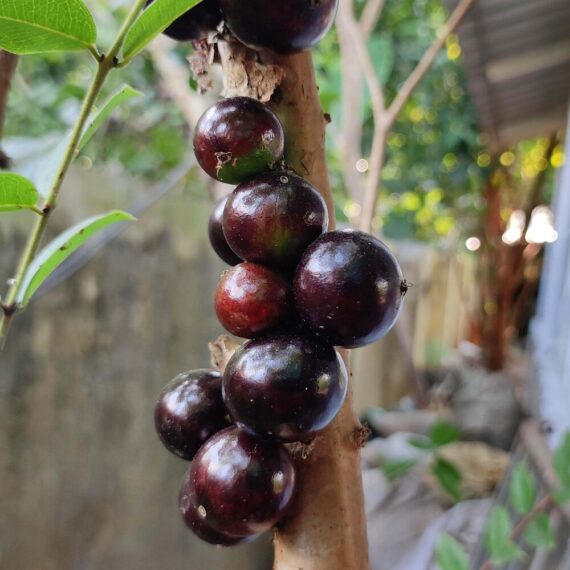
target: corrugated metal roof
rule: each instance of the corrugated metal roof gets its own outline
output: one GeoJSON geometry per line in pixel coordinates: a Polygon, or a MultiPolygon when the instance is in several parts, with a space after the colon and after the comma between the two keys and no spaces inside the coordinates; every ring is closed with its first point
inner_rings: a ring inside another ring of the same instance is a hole
{"type": "MultiPolygon", "coordinates": [[[[478,0],[460,28],[459,35],[470,88],[474,99],[482,129],[488,135],[490,147],[499,150],[519,140],[549,133],[564,125],[570,97],[570,0],[478,0]]],[[[444,0],[450,9],[457,5],[458,0],[444,0]]]]}

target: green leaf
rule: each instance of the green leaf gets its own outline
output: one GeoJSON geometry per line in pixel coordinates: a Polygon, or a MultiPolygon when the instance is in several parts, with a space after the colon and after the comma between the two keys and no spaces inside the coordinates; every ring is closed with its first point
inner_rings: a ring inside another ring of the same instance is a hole
{"type": "Polygon", "coordinates": [[[26,178],[20,175],[11,173],[0,173],[0,212],[16,211],[23,209],[35,209],[38,199],[38,193],[32,182],[26,178]]]}
{"type": "Polygon", "coordinates": [[[565,434],[565,435],[561,444],[554,454],[554,466],[561,488],[558,494],[563,497],[570,495],[570,432],[565,434]]]}
{"type": "Polygon", "coordinates": [[[524,533],[524,538],[526,542],[537,548],[553,549],[556,545],[556,540],[551,525],[549,517],[546,513],[541,513],[529,524],[524,533]]]}
{"type": "Polygon", "coordinates": [[[510,539],[513,528],[507,510],[503,507],[494,507],[491,512],[485,530],[485,545],[491,559],[494,564],[501,565],[519,558],[523,555],[522,550],[510,539]]]}
{"type": "Polygon", "coordinates": [[[432,450],[436,447],[430,437],[424,436],[411,436],[408,440],[408,444],[418,449],[425,450],[432,450]]]}
{"type": "Polygon", "coordinates": [[[382,84],[385,85],[390,77],[394,68],[395,60],[395,52],[392,38],[389,35],[383,34],[381,35],[374,35],[368,43],[368,45],[372,61],[382,84]]]}
{"type": "Polygon", "coordinates": [[[22,305],[27,304],[33,295],[41,285],[57,267],[92,236],[106,227],[118,222],[135,220],[130,214],[120,211],[113,211],[108,213],[90,218],[70,228],[61,234],[40,251],[31,264],[26,273],[17,297],[16,302],[22,305]]]}
{"type": "Polygon", "coordinates": [[[469,570],[469,559],[462,545],[456,540],[448,534],[443,534],[438,539],[436,546],[436,559],[441,570],[469,570]]]}
{"type": "Polygon", "coordinates": [[[558,505],[564,505],[568,502],[570,501],[570,489],[569,489],[564,490],[560,489],[553,492],[553,497],[554,499],[558,505]]]}
{"type": "Polygon", "coordinates": [[[155,0],[141,15],[130,29],[125,40],[123,48],[123,55],[125,59],[130,59],[138,53],[153,39],[170,25],[175,20],[183,14],[201,2],[201,0],[155,0]]]}
{"type": "Polygon", "coordinates": [[[89,141],[106,120],[109,118],[115,109],[125,102],[133,98],[143,96],[141,92],[128,85],[124,85],[106,101],[102,108],[94,113],[84,131],[78,146],[78,150],[81,150],[89,141]]]}
{"type": "Polygon", "coordinates": [[[452,463],[440,457],[436,457],[435,461],[432,467],[432,472],[437,479],[444,490],[457,502],[460,500],[460,487],[462,479],[461,473],[459,471],[452,463]]]}
{"type": "Polygon", "coordinates": [[[436,447],[444,446],[459,440],[461,432],[458,426],[446,420],[441,419],[434,423],[429,432],[429,436],[436,447]]]}
{"type": "Polygon", "coordinates": [[[526,466],[522,464],[518,464],[514,469],[512,474],[509,488],[510,500],[515,510],[522,515],[528,514],[532,509],[534,505],[536,497],[536,479],[526,466]]]}
{"type": "Polygon", "coordinates": [[[81,0],[0,0],[0,48],[18,54],[25,54],[42,53],[56,51],[72,51],[90,48],[96,42],[96,27],[92,16],[81,0]]]}
{"type": "Polygon", "coordinates": [[[401,460],[389,460],[385,462],[380,466],[384,474],[389,481],[392,481],[407,474],[416,464],[416,460],[410,459],[405,459],[401,460]]]}

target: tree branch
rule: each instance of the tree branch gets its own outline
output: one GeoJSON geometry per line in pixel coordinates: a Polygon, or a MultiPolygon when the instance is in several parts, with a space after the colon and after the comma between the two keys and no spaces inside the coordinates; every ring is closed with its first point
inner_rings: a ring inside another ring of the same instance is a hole
{"type": "Polygon", "coordinates": [[[363,11],[360,22],[360,29],[364,38],[369,38],[373,31],[380,17],[385,4],[385,0],[368,0],[363,11]]]}
{"type": "Polygon", "coordinates": [[[412,73],[401,88],[388,110],[387,125],[391,127],[406,103],[409,99],[418,85],[434,63],[436,56],[444,45],[448,37],[454,32],[473,6],[477,0],[461,0],[447,22],[438,33],[437,38],[426,52],[412,73]]]}
{"type": "Polygon", "coordinates": [[[370,231],[375,213],[381,178],[381,172],[385,158],[387,135],[405,105],[422,79],[433,64],[438,53],[445,43],[447,39],[457,28],[477,0],[461,0],[447,22],[438,33],[438,37],[428,49],[412,73],[408,78],[389,107],[381,122],[381,129],[376,126],[370,165],[370,172],[366,187],[362,210],[360,228],[364,231],[370,231]]]}
{"type": "Polygon", "coordinates": [[[70,166],[76,155],[78,145],[96,100],[110,72],[115,68],[118,55],[128,32],[138,16],[144,8],[145,0],[134,0],[134,4],[128,13],[108,53],[99,61],[96,73],[86,93],[76,122],[66,142],[65,152],[52,184],[46,196],[42,209],[43,214],[32,228],[18,263],[15,277],[10,282],[10,286],[4,302],[4,312],[0,316],[0,352],[3,350],[13,318],[21,308],[17,301],[25,275],[39,248],[49,220],[56,206],[61,188],[70,166]]]}
{"type": "MultiPolygon", "coordinates": [[[[528,526],[541,514],[546,512],[555,504],[550,494],[548,494],[539,501],[534,507],[531,512],[524,516],[516,525],[510,535],[511,541],[515,542],[519,540],[528,526]]],[[[493,568],[492,560],[487,560],[481,567],[480,570],[492,570],[493,568]]]]}
{"type": "Polygon", "coordinates": [[[193,93],[189,86],[189,72],[188,67],[183,65],[172,57],[171,46],[173,42],[162,35],[150,43],[147,49],[159,74],[161,86],[165,93],[181,111],[190,130],[193,130],[202,113],[205,109],[204,98],[193,93]]]}
{"type": "MultiPolygon", "coordinates": [[[[346,36],[346,43],[354,53],[363,74],[370,93],[374,122],[374,135],[367,182],[366,191],[372,182],[377,186],[384,160],[384,154],[383,150],[385,135],[383,123],[386,111],[384,94],[382,86],[377,75],[367,47],[365,37],[361,31],[354,15],[353,0],[345,0],[340,4],[337,22],[339,33],[346,36]]],[[[355,115],[354,110],[344,108],[348,116],[355,115]]],[[[355,85],[346,85],[347,90],[355,90],[355,85]]],[[[345,165],[352,169],[355,168],[354,161],[352,165],[345,165]]],[[[356,115],[354,119],[360,121],[360,116],[356,115]]]]}

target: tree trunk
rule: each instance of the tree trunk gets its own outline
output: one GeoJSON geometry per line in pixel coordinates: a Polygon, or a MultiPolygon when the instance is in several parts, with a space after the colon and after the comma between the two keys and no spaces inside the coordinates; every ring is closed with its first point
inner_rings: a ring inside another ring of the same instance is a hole
{"type": "MultiPolygon", "coordinates": [[[[332,425],[315,439],[307,455],[299,453],[296,459],[300,483],[296,503],[291,513],[275,532],[275,570],[367,570],[369,566],[360,462],[360,452],[364,431],[353,410],[352,394],[350,390],[344,406],[332,425]]],[[[278,114],[284,126],[286,138],[285,158],[288,167],[314,184],[326,201],[330,218],[330,230],[335,228],[334,202],[330,191],[325,148],[325,129],[327,121],[320,104],[311,54],[307,52],[291,56],[278,56],[274,54],[257,54],[234,42],[219,42],[218,47],[224,74],[224,95],[229,96],[246,95],[268,102],[278,114]]],[[[343,356],[348,365],[348,351],[343,351],[343,356]]]]}
{"type": "MultiPolygon", "coordinates": [[[[353,411],[351,391],[345,404],[334,423],[316,440],[309,457],[298,459],[300,487],[296,507],[293,513],[278,529],[275,536],[275,570],[366,570],[369,566],[360,464],[360,449],[362,442],[362,428],[353,411]]],[[[326,120],[321,109],[310,52],[297,55],[277,58],[272,62],[284,69],[285,77],[279,91],[275,107],[283,122],[286,134],[286,159],[289,167],[312,182],[320,191],[327,202],[332,228],[334,228],[334,205],[330,191],[325,152],[325,132],[326,120]]],[[[348,360],[348,352],[343,355],[348,360]]]]}

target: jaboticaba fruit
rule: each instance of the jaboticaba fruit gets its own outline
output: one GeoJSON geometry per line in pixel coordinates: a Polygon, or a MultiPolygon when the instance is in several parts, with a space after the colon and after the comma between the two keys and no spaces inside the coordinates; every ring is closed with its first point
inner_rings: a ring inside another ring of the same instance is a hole
{"type": "Polygon", "coordinates": [[[332,346],[311,335],[296,335],[282,334],[253,340],[240,347],[231,359],[224,373],[223,386],[224,401],[234,420],[261,435],[286,442],[309,440],[315,433],[325,428],[336,416],[344,401],[347,389],[347,374],[345,366],[332,346]]]}
{"type": "Polygon", "coordinates": [[[293,272],[305,249],[328,228],[328,215],[325,202],[316,189],[307,181],[292,173],[284,171],[274,171],[261,174],[242,184],[230,195],[223,216],[223,228],[225,237],[232,250],[244,260],[270,266],[284,271],[293,272]]]}
{"type": "Polygon", "coordinates": [[[228,413],[223,403],[221,389],[221,376],[219,372],[211,370],[196,370],[181,374],[169,383],[161,393],[155,407],[155,424],[158,435],[166,448],[176,455],[187,460],[191,460],[202,444],[213,435],[229,425],[227,418],[228,413]]]}
{"type": "Polygon", "coordinates": [[[220,258],[228,264],[234,266],[238,264],[242,261],[233,251],[228,244],[224,234],[222,222],[224,209],[228,198],[226,197],[217,203],[209,219],[208,230],[210,242],[213,248],[220,258]]]}
{"type": "Polygon", "coordinates": [[[270,529],[280,520],[290,506],[295,486],[295,471],[293,463],[286,449],[277,443],[266,441],[240,428],[232,427],[216,434],[201,448],[193,461],[179,496],[180,508],[185,521],[191,529],[197,529],[207,541],[207,530],[226,537],[250,537],[270,529]]]}
{"type": "MultiPolygon", "coordinates": [[[[165,29],[164,34],[178,41],[187,41],[198,40],[207,37],[209,33],[216,30],[222,19],[222,15],[220,9],[218,0],[204,0],[199,4],[186,12],[165,29]]],[[[149,0],[146,5],[152,4],[154,0],[149,0]]]]}
{"type": "Polygon", "coordinates": [[[299,52],[312,47],[320,41],[333,25],[339,0],[220,0],[225,21],[233,34],[243,43],[255,49],[266,49],[285,54],[299,52]]]}
{"type": "Polygon", "coordinates": [[[399,264],[386,245],[372,236],[358,231],[334,231],[323,235],[310,246],[302,257],[295,276],[294,293],[297,310],[306,323],[319,335],[340,346],[352,348],[372,343],[386,334],[397,320],[407,288],[399,264]]]}
{"type": "Polygon", "coordinates": [[[254,99],[246,97],[235,97],[220,101],[205,112],[198,122],[194,137],[194,149],[199,164],[210,176],[226,183],[237,184],[272,167],[281,160],[284,150],[284,135],[283,128],[277,116],[265,105],[254,99]]]}
{"type": "Polygon", "coordinates": [[[189,497],[191,482],[190,477],[192,471],[188,471],[185,476],[184,480],[179,493],[179,507],[185,523],[193,532],[197,536],[204,541],[213,545],[230,547],[247,542],[255,538],[257,534],[239,537],[233,536],[227,533],[215,530],[208,525],[202,517],[204,511],[197,506],[190,503],[189,497]]]}
{"type": "Polygon", "coordinates": [[[219,321],[230,333],[243,338],[252,338],[286,323],[292,311],[292,295],[289,283],[280,275],[265,267],[251,263],[243,263],[224,273],[221,278],[215,293],[215,308],[219,321]]]}

